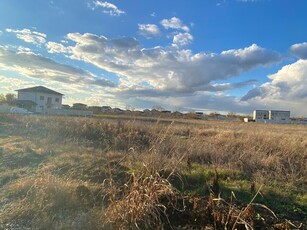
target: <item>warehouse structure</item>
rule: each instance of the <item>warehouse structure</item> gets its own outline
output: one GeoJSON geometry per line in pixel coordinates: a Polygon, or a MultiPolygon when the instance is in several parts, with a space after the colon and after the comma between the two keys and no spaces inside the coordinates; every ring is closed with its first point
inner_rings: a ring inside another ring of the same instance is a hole
{"type": "Polygon", "coordinates": [[[254,110],[253,113],[253,119],[254,121],[269,120],[282,121],[286,121],[290,119],[290,111],[271,110],[254,110]]]}
{"type": "Polygon", "coordinates": [[[296,123],[290,120],[290,111],[274,110],[254,110],[253,113],[253,118],[244,118],[244,121],[247,122],[251,122],[270,123],[283,123],[287,124],[292,123],[296,123]]]}

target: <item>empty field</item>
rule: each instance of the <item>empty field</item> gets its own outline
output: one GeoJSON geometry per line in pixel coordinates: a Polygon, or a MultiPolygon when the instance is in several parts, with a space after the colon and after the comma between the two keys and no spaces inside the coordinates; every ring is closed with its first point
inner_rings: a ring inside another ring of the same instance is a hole
{"type": "Polygon", "coordinates": [[[137,119],[132,118],[106,117],[89,118],[0,115],[0,228],[13,229],[293,229],[306,227],[307,205],[307,127],[303,125],[284,125],[247,123],[224,121],[137,119]]]}

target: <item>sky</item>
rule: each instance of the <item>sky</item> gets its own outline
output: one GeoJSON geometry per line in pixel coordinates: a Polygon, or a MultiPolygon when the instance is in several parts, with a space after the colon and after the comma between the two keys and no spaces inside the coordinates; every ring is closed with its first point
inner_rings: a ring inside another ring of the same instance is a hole
{"type": "Polygon", "coordinates": [[[156,107],[161,107],[167,110],[184,112],[191,111],[249,114],[255,109],[290,110],[292,116],[307,117],[307,0],[204,0],[200,1],[184,0],[111,0],[106,1],[86,0],[0,0],[0,94],[15,93],[19,89],[41,85],[64,94],[63,103],[71,105],[76,102],[100,106],[107,105],[124,109],[150,109],[156,107]]]}

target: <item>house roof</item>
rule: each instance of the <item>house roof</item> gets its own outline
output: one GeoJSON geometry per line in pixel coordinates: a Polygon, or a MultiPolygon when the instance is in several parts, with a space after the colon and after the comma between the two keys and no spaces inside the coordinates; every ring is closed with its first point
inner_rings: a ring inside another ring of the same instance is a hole
{"type": "Polygon", "coordinates": [[[17,90],[15,91],[28,92],[37,92],[50,94],[59,95],[65,95],[63,94],[62,94],[53,90],[47,88],[43,86],[35,86],[37,87],[33,87],[22,89],[17,90]]]}
{"type": "Polygon", "coordinates": [[[74,103],[73,106],[88,106],[86,104],[80,103],[74,103]]]}

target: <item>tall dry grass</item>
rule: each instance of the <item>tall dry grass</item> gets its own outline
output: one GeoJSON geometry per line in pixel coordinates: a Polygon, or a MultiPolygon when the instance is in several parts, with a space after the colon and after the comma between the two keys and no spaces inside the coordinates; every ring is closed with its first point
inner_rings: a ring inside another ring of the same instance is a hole
{"type": "MultiPolygon", "coordinates": [[[[207,191],[212,191],[212,178],[216,169],[220,173],[221,189],[231,184],[231,180],[237,180],[233,183],[248,183],[268,186],[276,184],[276,191],[271,187],[274,194],[278,193],[282,197],[293,196],[301,197],[301,203],[305,202],[307,166],[307,127],[302,125],[250,124],[237,122],[181,120],[173,121],[120,120],[95,118],[61,117],[27,116],[6,117],[2,115],[0,123],[6,130],[8,136],[2,139],[0,168],[7,173],[0,173],[0,179],[3,180],[0,204],[7,200],[11,200],[0,213],[3,224],[27,217],[31,220],[29,226],[40,228],[63,225],[67,230],[77,225],[81,226],[85,223],[91,223],[91,229],[153,229],[172,225],[176,220],[171,218],[169,210],[181,211],[186,217],[193,218],[186,211],[194,212],[195,199],[189,193],[185,199],[177,184],[186,185],[183,189],[202,186],[207,191]],[[83,223],[72,221],[79,215],[83,216],[83,223]],[[289,188],[289,191],[278,191],[280,187],[289,188]],[[42,226],[38,226],[39,220],[44,220],[42,226]],[[21,175],[26,167],[27,175],[21,175]],[[187,207],[181,206],[186,201],[187,207]]],[[[201,215],[197,216],[202,224],[215,223],[225,227],[225,219],[230,218],[233,226],[240,210],[234,208],[233,204],[216,206],[215,202],[223,202],[218,196],[217,200],[205,200],[205,205],[198,205],[201,215]],[[232,209],[234,216],[228,214],[232,209]]],[[[249,207],[250,214],[239,221],[244,224],[245,219],[249,225],[255,224],[252,220],[257,213],[249,207]]],[[[176,213],[179,219],[184,217],[176,213]]]]}

